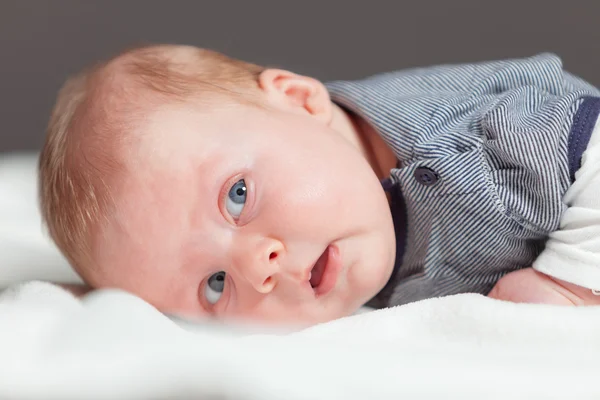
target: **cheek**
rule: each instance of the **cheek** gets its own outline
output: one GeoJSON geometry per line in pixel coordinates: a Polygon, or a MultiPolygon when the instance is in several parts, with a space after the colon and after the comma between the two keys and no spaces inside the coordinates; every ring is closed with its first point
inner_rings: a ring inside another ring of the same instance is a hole
{"type": "Polygon", "coordinates": [[[292,303],[281,301],[275,296],[270,296],[257,304],[239,309],[235,312],[227,315],[228,318],[248,320],[258,322],[275,323],[280,327],[288,325],[290,327],[302,328],[311,326],[317,323],[329,321],[349,314],[339,309],[333,309],[312,303],[292,303]]]}
{"type": "Polygon", "coordinates": [[[256,164],[258,191],[261,217],[274,226],[284,227],[286,233],[296,233],[305,235],[316,230],[332,236],[346,235],[351,228],[354,232],[357,228],[382,222],[379,215],[372,215],[374,209],[388,209],[387,200],[378,179],[367,162],[359,152],[345,143],[330,137],[323,133],[325,139],[321,140],[310,135],[314,143],[309,147],[304,138],[291,137],[289,141],[272,143],[273,149],[264,157],[260,157],[256,164]]]}
{"type": "Polygon", "coordinates": [[[273,178],[264,182],[259,203],[261,208],[261,216],[265,218],[275,226],[285,228],[287,233],[297,232],[306,234],[312,230],[322,227],[324,222],[332,217],[332,211],[336,205],[337,201],[333,191],[332,182],[328,181],[327,175],[305,170],[300,173],[295,170],[288,170],[280,168],[273,178]]]}

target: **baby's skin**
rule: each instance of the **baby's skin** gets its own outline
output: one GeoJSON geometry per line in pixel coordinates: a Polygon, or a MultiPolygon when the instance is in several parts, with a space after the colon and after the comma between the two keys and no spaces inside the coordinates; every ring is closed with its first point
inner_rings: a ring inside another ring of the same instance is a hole
{"type": "MultiPolygon", "coordinates": [[[[311,325],[350,315],[382,289],[394,269],[396,243],[388,200],[380,182],[396,164],[396,156],[369,124],[332,103],[324,85],[315,79],[279,69],[265,69],[256,83],[262,107],[240,104],[212,107],[209,112],[200,101],[168,102],[147,110],[132,128],[135,139],[119,150],[125,173],[121,174],[114,189],[115,210],[93,242],[94,267],[84,271],[85,280],[92,288],[119,288],[137,295],[164,312],[194,318],[211,317],[311,325]]],[[[488,295],[498,300],[569,305],[600,304],[600,298],[587,289],[556,280],[528,268],[505,275],[488,295]]],[[[88,289],[66,284],[66,288],[82,296],[88,289]]],[[[97,101],[88,107],[102,107],[97,101]]],[[[80,144],[85,152],[86,140],[80,144]]]]}

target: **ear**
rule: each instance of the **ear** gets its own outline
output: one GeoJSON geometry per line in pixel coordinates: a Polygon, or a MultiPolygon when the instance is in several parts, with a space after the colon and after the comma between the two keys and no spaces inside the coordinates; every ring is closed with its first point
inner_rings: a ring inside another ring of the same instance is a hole
{"type": "Polygon", "coordinates": [[[307,112],[312,116],[317,118],[328,125],[333,117],[333,107],[327,90],[321,82],[315,79],[309,77],[298,75],[288,71],[276,69],[267,69],[260,74],[259,81],[259,85],[263,92],[267,97],[268,102],[276,107],[293,112],[307,112]]]}

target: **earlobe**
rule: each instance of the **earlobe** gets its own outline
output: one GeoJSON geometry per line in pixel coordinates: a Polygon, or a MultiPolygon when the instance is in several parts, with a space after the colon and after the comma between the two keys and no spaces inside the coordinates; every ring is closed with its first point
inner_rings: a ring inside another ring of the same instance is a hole
{"type": "Polygon", "coordinates": [[[261,89],[267,97],[268,101],[274,106],[295,112],[307,112],[312,116],[317,118],[324,123],[329,124],[333,117],[333,106],[326,88],[322,83],[315,79],[309,77],[298,75],[288,71],[276,69],[267,69],[260,74],[259,83],[261,89]]]}

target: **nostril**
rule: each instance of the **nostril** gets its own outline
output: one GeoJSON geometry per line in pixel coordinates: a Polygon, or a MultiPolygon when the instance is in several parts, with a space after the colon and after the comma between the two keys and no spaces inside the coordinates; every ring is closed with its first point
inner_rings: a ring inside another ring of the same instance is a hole
{"type": "Polygon", "coordinates": [[[269,276],[269,277],[264,280],[263,285],[264,286],[269,286],[272,282],[272,277],[269,276]]]}
{"type": "Polygon", "coordinates": [[[278,257],[276,256],[278,256],[276,252],[271,252],[269,256],[269,260],[272,261],[278,257]]]}

